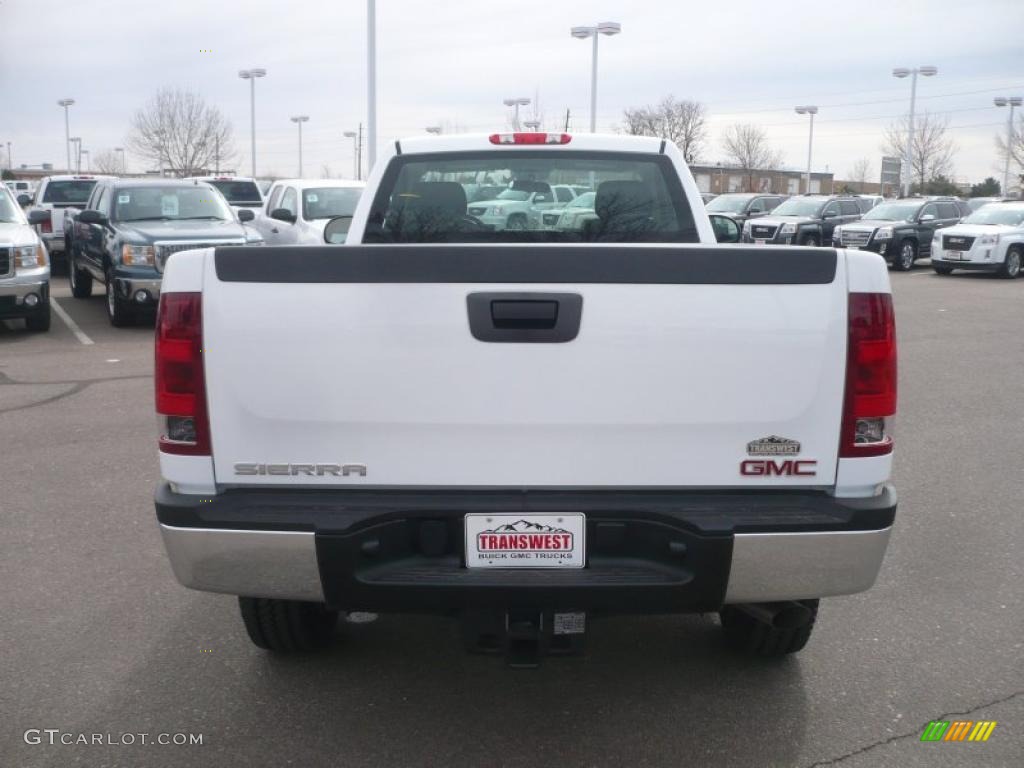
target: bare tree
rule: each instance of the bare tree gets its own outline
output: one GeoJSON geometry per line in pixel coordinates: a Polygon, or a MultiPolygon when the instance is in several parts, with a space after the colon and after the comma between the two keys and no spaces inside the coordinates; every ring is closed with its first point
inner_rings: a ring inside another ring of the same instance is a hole
{"type": "Polygon", "coordinates": [[[677,100],[670,94],[657,105],[624,110],[622,132],[632,135],[655,136],[668,139],[677,144],[682,152],[687,163],[691,164],[698,161],[707,138],[706,109],[702,103],[688,100],[677,100]]]}
{"type": "Polygon", "coordinates": [[[155,162],[161,170],[168,169],[175,175],[184,176],[197,172],[229,165],[235,160],[231,124],[216,107],[208,105],[200,95],[191,91],[163,88],[133,116],[127,144],[136,155],[155,162]]]}
{"type": "Polygon", "coordinates": [[[329,164],[323,164],[321,170],[320,178],[325,179],[329,179],[334,178],[329,164]]]}
{"type": "Polygon", "coordinates": [[[754,187],[754,171],[760,169],[770,169],[781,164],[781,153],[771,147],[764,130],[753,124],[734,124],[728,128],[722,139],[722,146],[728,158],[747,174],[747,191],[757,191],[754,187]]]}
{"type": "Polygon", "coordinates": [[[98,173],[105,174],[116,175],[123,172],[120,155],[109,149],[105,149],[96,153],[92,160],[92,166],[98,173]]]}
{"type": "Polygon", "coordinates": [[[999,170],[1003,169],[1008,153],[1010,161],[1010,179],[1003,194],[1009,195],[1011,190],[1018,185],[1024,169],[1024,116],[1019,116],[1017,122],[1010,128],[1009,145],[1007,141],[1007,137],[1001,133],[997,134],[995,141],[998,155],[1000,159],[999,170]]]}
{"type": "MultiPolygon", "coordinates": [[[[952,160],[957,148],[955,143],[949,134],[949,117],[943,118],[926,112],[915,118],[914,135],[911,143],[910,164],[911,179],[916,183],[918,189],[923,189],[926,182],[939,176],[950,176],[952,172],[952,160]]],[[[885,154],[905,158],[909,129],[908,117],[904,117],[890,124],[885,131],[882,149],[885,154]]]]}
{"type": "Polygon", "coordinates": [[[849,180],[858,183],[860,192],[864,193],[866,184],[872,177],[873,167],[870,159],[866,157],[858,159],[854,164],[853,167],[848,173],[849,180]]]}

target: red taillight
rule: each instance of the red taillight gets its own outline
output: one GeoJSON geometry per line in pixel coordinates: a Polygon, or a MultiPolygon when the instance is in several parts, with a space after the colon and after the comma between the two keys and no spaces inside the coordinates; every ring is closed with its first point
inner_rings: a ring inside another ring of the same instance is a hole
{"type": "Polygon", "coordinates": [[[156,409],[161,418],[159,449],[167,453],[194,455],[210,455],[210,432],[207,414],[202,345],[202,323],[201,294],[197,292],[164,293],[160,299],[156,325],[155,368],[156,409]]]}
{"type": "Polygon", "coordinates": [[[566,133],[520,132],[513,133],[500,133],[492,134],[489,138],[490,143],[498,145],[533,145],[556,144],[568,144],[571,140],[571,135],[566,133]]]}
{"type": "Polygon", "coordinates": [[[52,233],[52,221],[53,211],[50,212],[50,217],[44,220],[40,224],[40,231],[43,233],[52,233]]]}
{"type": "Polygon", "coordinates": [[[890,431],[897,404],[897,358],[894,314],[891,294],[855,293],[849,295],[847,373],[840,450],[841,458],[885,455],[893,450],[893,441],[890,431]]]}

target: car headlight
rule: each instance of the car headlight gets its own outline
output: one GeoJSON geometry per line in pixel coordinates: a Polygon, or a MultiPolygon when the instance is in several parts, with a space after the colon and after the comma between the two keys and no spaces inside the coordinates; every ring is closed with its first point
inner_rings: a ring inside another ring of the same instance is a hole
{"type": "Polygon", "coordinates": [[[47,266],[48,262],[46,251],[42,244],[15,247],[15,262],[18,269],[33,269],[47,266]]]}
{"type": "Polygon", "coordinates": [[[984,235],[979,238],[979,244],[984,245],[994,245],[999,243],[1000,239],[1000,235],[984,235]]]}
{"type": "Polygon", "coordinates": [[[485,211],[485,215],[489,214],[494,215],[502,215],[503,211],[503,208],[499,206],[494,206],[489,211],[485,211]]]}
{"type": "Polygon", "coordinates": [[[878,240],[892,239],[893,231],[892,227],[883,227],[876,230],[874,238],[878,240]]]}
{"type": "Polygon", "coordinates": [[[155,262],[155,250],[153,246],[140,246],[124,244],[122,248],[122,263],[126,266],[154,266],[155,262]]]}
{"type": "Polygon", "coordinates": [[[780,232],[780,234],[786,235],[789,234],[795,234],[797,227],[795,223],[790,222],[782,225],[780,232]]]}

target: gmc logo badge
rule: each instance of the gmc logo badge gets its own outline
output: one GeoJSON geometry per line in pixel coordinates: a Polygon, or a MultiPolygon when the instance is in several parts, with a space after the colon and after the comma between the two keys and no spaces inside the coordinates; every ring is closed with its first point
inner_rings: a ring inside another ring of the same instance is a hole
{"type": "Polygon", "coordinates": [[[741,475],[748,476],[815,476],[817,462],[813,460],[786,460],[782,461],[757,459],[743,461],[740,466],[741,475]]]}

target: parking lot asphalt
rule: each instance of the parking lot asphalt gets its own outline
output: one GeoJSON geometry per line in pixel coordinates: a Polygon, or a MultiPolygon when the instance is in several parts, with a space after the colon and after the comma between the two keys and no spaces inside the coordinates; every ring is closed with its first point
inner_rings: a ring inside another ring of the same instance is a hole
{"type": "Polygon", "coordinates": [[[464,655],[454,621],[394,615],[344,627],[346,636],[326,652],[302,658],[275,658],[253,647],[245,635],[234,598],[188,591],[174,581],[160,542],[150,497],[158,478],[152,393],[152,325],[117,330],[107,325],[102,298],[70,299],[65,277],[55,277],[53,296],[85,336],[77,337],[57,315],[50,334],[26,334],[18,321],[0,322],[0,681],[0,766],[549,766],[1020,766],[1024,761],[1024,479],[1024,280],[1004,281],[981,275],[938,277],[922,266],[893,278],[900,346],[900,398],[895,479],[901,497],[897,525],[878,584],[863,595],[823,600],[817,628],[804,652],[782,661],[749,660],[721,649],[713,616],[618,618],[591,622],[584,657],[547,659],[538,670],[512,671],[496,658],[464,655]],[[122,734],[201,733],[203,745],[49,745],[25,743],[29,728],[122,740],[122,734]],[[924,726],[936,719],[997,720],[988,743],[921,743],[924,726]]]}

